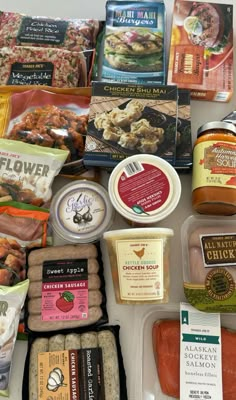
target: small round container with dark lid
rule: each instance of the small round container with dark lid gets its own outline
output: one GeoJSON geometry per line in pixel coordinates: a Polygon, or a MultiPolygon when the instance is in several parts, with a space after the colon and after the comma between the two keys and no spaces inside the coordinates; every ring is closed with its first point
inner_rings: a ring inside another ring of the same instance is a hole
{"type": "Polygon", "coordinates": [[[194,210],[202,214],[221,215],[232,215],[236,213],[236,128],[233,124],[221,121],[214,121],[205,124],[198,129],[197,135],[197,139],[194,146],[193,155],[192,197],[192,205],[194,210]]]}
{"type": "Polygon", "coordinates": [[[104,232],[109,229],[113,221],[114,211],[107,192],[104,187],[97,183],[86,180],[81,180],[68,184],[58,191],[53,198],[50,209],[50,219],[54,233],[58,238],[67,243],[85,243],[94,242],[100,240],[104,232]]]}

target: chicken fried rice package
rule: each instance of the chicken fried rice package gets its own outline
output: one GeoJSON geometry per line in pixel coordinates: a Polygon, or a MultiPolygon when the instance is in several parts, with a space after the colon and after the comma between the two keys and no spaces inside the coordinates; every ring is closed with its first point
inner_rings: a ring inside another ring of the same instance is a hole
{"type": "Polygon", "coordinates": [[[29,46],[52,47],[60,48],[72,51],[81,51],[91,49],[95,47],[96,39],[99,29],[99,21],[95,19],[56,18],[41,16],[28,16],[23,14],[12,12],[0,12],[0,47],[8,46],[12,47],[16,45],[21,46],[29,46]]]}
{"type": "Polygon", "coordinates": [[[0,139],[0,183],[1,189],[0,200],[12,200],[20,202],[48,208],[52,195],[52,191],[51,187],[54,179],[59,172],[68,156],[68,150],[44,147],[21,142],[16,143],[14,140],[0,139]]]}
{"type": "Polygon", "coordinates": [[[11,369],[11,365],[14,348],[17,335],[18,324],[19,322],[21,310],[24,304],[25,298],[28,290],[29,280],[26,280],[11,287],[4,286],[0,286],[0,302],[1,306],[0,319],[1,330],[0,341],[0,371],[1,375],[0,386],[0,396],[9,396],[9,382],[11,369]]]}
{"type": "Polygon", "coordinates": [[[186,298],[190,304],[201,311],[210,312],[228,312],[232,313],[236,312],[236,291],[235,287],[236,279],[236,218],[231,216],[229,217],[218,217],[216,221],[215,216],[192,215],[187,218],[181,228],[181,236],[183,260],[183,268],[184,290],[186,298]]]}

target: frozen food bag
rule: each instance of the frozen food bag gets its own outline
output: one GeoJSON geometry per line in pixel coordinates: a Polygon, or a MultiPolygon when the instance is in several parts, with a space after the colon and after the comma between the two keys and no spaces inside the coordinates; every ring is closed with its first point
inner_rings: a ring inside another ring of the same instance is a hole
{"type": "Polygon", "coordinates": [[[57,18],[42,16],[29,16],[14,12],[6,12],[0,11],[0,47],[9,46],[11,47],[16,45],[21,46],[21,45],[47,47],[52,47],[61,48],[73,51],[81,51],[94,48],[100,24],[98,20],[94,19],[62,18],[57,17],[57,18]]]}
{"type": "Polygon", "coordinates": [[[0,286],[0,302],[1,306],[0,319],[1,330],[0,341],[0,373],[1,377],[0,382],[0,396],[9,396],[9,382],[11,370],[11,366],[13,353],[16,339],[17,333],[21,310],[24,304],[29,284],[29,280],[28,279],[11,287],[5,286],[0,286]]]}
{"type": "Polygon", "coordinates": [[[49,203],[52,196],[51,186],[55,177],[60,171],[68,155],[68,151],[54,148],[49,148],[15,141],[6,139],[0,139],[0,187],[1,185],[0,199],[8,197],[8,200],[12,200],[33,205],[46,207],[49,203]]]}

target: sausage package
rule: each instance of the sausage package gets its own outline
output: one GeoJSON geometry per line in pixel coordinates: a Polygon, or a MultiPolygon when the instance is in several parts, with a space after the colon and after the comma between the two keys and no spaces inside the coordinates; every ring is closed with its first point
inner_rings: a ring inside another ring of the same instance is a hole
{"type": "Polygon", "coordinates": [[[96,38],[99,30],[99,21],[95,19],[57,18],[42,16],[28,16],[23,14],[12,12],[6,12],[0,11],[0,47],[12,47],[16,45],[21,46],[29,46],[52,47],[60,48],[72,51],[81,51],[94,48],[96,42],[96,38]]]}
{"type": "Polygon", "coordinates": [[[22,390],[22,397],[25,400],[43,400],[51,398],[56,399],[63,398],[86,399],[117,400],[127,400],[126,378],[119,338],[119,332],[120,328],[118,325],[110,326],[109,325],[102,327],[97,327],[91,331],[87,329],[73,331],[69,331],[63,334],[59,333],[55,335],[47,334],[40,336],[29,336],[27,357],[26,358],[22,390]]]}
{"type": "Polygon", "coordinates": [[[62,88],[65,87],[87,86],[87,70],[85,57],[82,52],[72,52],[64,49],[32,47],[26,46],[16,46],[14,47],[4,47],[0,48],[0,85],[44,85],[62,88]]]}
{"type": "Polygon", "coordinates": [[[9,396],[9,382],[11,370],[11,365],[14,348],[17,335],[18,323],[19,323],[21,310],[24,304],[25,299],[27,292],[29,282],[30,281],[26,280],[11,287],[4,286],[0,286],[0,302],[1,306],[0,321],[1,328],[0,343],[0,371],[1,375],[0,384],[0,396],[9,396]]]}
{"type": "Polygon", "coordinates": [[[235,287],[236,277],[236,218],[232,216],[228,217],[221,217],[197,215],[192,215],[186,219],[181,229],[181,233],[183,268],[184,290],[186,298],[190,304],[201,311],[210,312],[228,312],[232,313],[236,312],[236,291],[235,287]]]}
{"type": "Polygon", "coordinates": [[[27,332],[50,332],[87,327],[98,326],[108,322],[108,317],[106,307],[105,283],[103,275],[103,267],[101,257],[101,253],[99,244],[90,244],[79,244],[51,246],[40,249],[33,249],[28,256],[28,263],[27,276],[30,281],[26,306],[27,311],[26,316],[27,332]]]}
{"type": "Polygon", "coordinates": [[[0,199],[9,200],[40,206],[46,207],[49,203],[52,196],[52,191],[51,187],[55,177],[60,171],[63,164],[68,156],[68,151],[60,149],[44,147],[21,142],[16,143],[14,140],[0,139],[0,199]]]}

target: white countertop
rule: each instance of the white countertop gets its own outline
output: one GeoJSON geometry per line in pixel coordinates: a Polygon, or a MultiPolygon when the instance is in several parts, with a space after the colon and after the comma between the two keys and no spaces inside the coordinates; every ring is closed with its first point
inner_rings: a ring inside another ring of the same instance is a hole
{"type": "MultiPolygon", "coordinates": [[[[127,383],[129,400],[135,400],[130,397],[133,374],[135,374],[135,369],[140,367],[133,365],[134,353],[140,349],[134,349],[135,338],[139,336],[139,331],[134,332],[134,317],[141,317],[148,312],[150,306],[139,306],[117,305],[115,301],[111,274],[106,250],[102,242],[102,247],[107,298],[107,308],[109,316],[109,324],[120,324],[120,338],[122,350],[127,377],[127,383]]],[[[41,2],[37,0],[23,0],[19,1],[13,0],[0,0],[0,10],[9,11],[17,11],[31,15],[62,16],[85,18],[95,18],[104,19],[105,15],[105,0],[100,0],[84,2],[83,0],[71,0],[67,2],[63,2],[56,0],[45,1],[41,2]]],[[[172,239],[171,262],[171,270],[170,303],[178,303],[185,300],[183,291],[182,272],[181,244],[180,239],[180,227],[184,220],[192,213],[191,202],[191,174],[181,174],[182,190],[182,195],[178,206],[174,212],[167,218],[159,223],[158,226],[171,228],[175,231],[172,239]]],[[[228,104],[193,101],[191,106],[192,122],[193,142],[195,140],[197,128],[205,122],[222,119],[226,115],[236,108],[236,93],[228,104]]],[[[9,400],[24,400],[21,396],[23,369],[27,346],[27,342],[17,340],[15,348],[12,366],[12,372],[10,386],[10,395],[9,400]]],[[[168,39],[170,30],[171,18],[171,13],[173,6],[173,0],[165,0],[167,12],[167,27],[168,39]]],[[[121,218],[117,214],[114,223],[111,229],[128,228],[128,224],[121,218]]],[[[61,185],[62,179],[56,178],[54,185],[54,189],[61,185]]],[[[102,184],[106,184],[108,177],[108,173],[104,172],[102,180],[102,184]]],[[[234,26],[236,26],[236,6],[234,12],[234,26]]],[[[235,4],[235,0],[228,0],[227,3],[231,4],[235,4]]],[[[225,4],[225,0],[217,0],[216,2],[225,4]]],[[[236,70],[234,62],[235,78],[236,82],[236,70]]]]}

